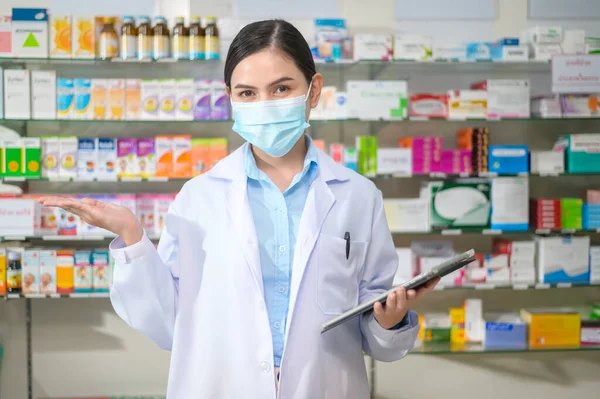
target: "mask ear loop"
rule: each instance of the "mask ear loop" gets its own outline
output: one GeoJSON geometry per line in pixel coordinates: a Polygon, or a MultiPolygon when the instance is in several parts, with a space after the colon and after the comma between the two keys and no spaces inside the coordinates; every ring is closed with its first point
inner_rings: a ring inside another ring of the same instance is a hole
{"type": "Polygon", "coordinates": [[[310,97],[312,86],[313,81],[311,80],[309,84],[309,87],[306,95],[305,102],[306,103],[310,97]]]}

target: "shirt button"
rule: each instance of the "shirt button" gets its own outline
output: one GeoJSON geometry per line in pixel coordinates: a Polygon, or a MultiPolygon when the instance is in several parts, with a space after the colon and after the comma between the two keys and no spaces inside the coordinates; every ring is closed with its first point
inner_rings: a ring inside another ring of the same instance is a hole
{"type": "Polygon", "coordinates": [[[285,287],[280,286],[278,289],[279,294],[280,293],[284,293],[286,291],[285,287]]]}
{"type": "Polygon", "coordinates": [[[275,322],[273,326],[277,329],[279,329],[281,326],[282,325],[278,322],[275,322]]]}
{"type": "Polygon", "coordinates": [[[281,245],[279,248],[280,253],[281,252],[285,252],[286,251],[286,247],[285,245],[281,245]]]}
{"type": "Polygon", "coordinates": [[[249,240],[247,241],[249,245],[253,245],[254,243],[255,242],[251,239],[247,239],[249,240]]]}
{"type": "Polygon", "coordinates": [[[278,213],[279,212],[282,216],[285,212],[285,210],[284,209],[279,209],[278,213]]]}
{"type": "Polygon", "coordinates": [[[270,364],[267,362],[264,361],[260,363],[260,367],[261,369],[264,373],[268,373],[270,370],[270,364]]]}

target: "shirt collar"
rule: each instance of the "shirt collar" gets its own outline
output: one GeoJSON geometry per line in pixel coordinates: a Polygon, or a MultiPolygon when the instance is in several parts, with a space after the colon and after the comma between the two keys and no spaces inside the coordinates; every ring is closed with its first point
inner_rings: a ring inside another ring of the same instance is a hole
{"type": "MultiPolygon", "coordinates": [[[[268,180],[265,174],[257,167],[255,158],[249,143],[246,143],[244,148],[245,168],[245,172],[247,177],[254,180],[268,180]]],[[[305,141],[306,141],[307,151],[302,172],[300,177],[303,177],[309,170],[312,165],[318,165],[318,154],[317,149],[312,140],[308,135],[304,135],[305,141]]]]}

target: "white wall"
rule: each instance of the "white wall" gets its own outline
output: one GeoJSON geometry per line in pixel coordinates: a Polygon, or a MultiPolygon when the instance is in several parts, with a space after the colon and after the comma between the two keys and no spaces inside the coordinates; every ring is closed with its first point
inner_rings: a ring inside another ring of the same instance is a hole
{"type": "MultiPolygon", "coordinates": [[[[107,300],[39,300],[33,302],[34,332],[34,397],[115,394],[159,394],[165,392],[169,356],[146,339],[130,329],[116,317],[107,300]]],[[[483,397],[488,398],[562,398],[566,395],[583,398],[596,397],[600,389],[600,364],[597,353],[550,354],[422,356],[413,355],[395,364],[378,364],[376,379],[380,398],[428,399],[443,396],[461,398],[483,397]],[[435,383],[426,385],[416,384],[426,375],[432,377],[435,383]]],[[[497,0],[496,19],[488,21],[458,20],[395,20],[394,0],[338,0],[342,18],[346,18],[351,32],[382,32],[407,31],[432,34],[435,38],[451,40],[490,40],[500,37],[516,35],[522,28],[539,23],[577,27],[584,26],[591,35],[600,35],[600,20],[581,20],[531,21],[527,16],[526,0],[497,0]]],[[[24,300],[0,302],[0,333],[5,343],[5,358],[0,371],[0,399],[25,399],[26,385],[24,300]]],[[[216,15],[231,26],[231,36],[242,24],[228,19],[232,16],[232,0],[192,0],[189,4],[178,0],[171,14],[196,15],[216,15]]],[[[435,293],[423,306],[424,310],[458,303],[467,293],[435,293]]],[[[69,0],[0,0],[0,12],[5,13],[13,6],[48,6],[52,4],[69,4],[69,0]]],[[[599,300],[600,293],[594,289],[586,291],[568,290],[574,301],[599,300]]],[[[146,5],[139,10],[127,10],[132,14],[151,14],[149,0],[121,1],[122,5],[146,5]]],[[[293,20],[310,39],[312,20],[293,20]]],[[[93,4],[105,13],[115,13],[113,0],[93,4]]],[[[506,293],[490,293],[489,303],[502,307],[506,293]]],[[[550,302],[552,297],[532,295],[532,301],[539,306],[550,302]]],[[[167,2],[153,3],[159,13],[169,13],[167,2]]],[[[433,81],[451,78],[440,76],[433,81]]]]}

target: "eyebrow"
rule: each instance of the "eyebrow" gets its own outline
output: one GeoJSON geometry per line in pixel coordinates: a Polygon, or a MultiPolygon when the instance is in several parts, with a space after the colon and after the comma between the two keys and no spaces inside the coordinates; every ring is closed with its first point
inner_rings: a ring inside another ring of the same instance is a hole
{"type": "MultiPolygon", "coordinates": [[[[288,81],[293,81],[294,79],[286,76],[278,79],[272,82],[268,85],[269,87],[288,81]]],[[[243,84],[238,84],[233,88],[238,89],[257,89],[257,87],[249,85],[243,84]]]]}

